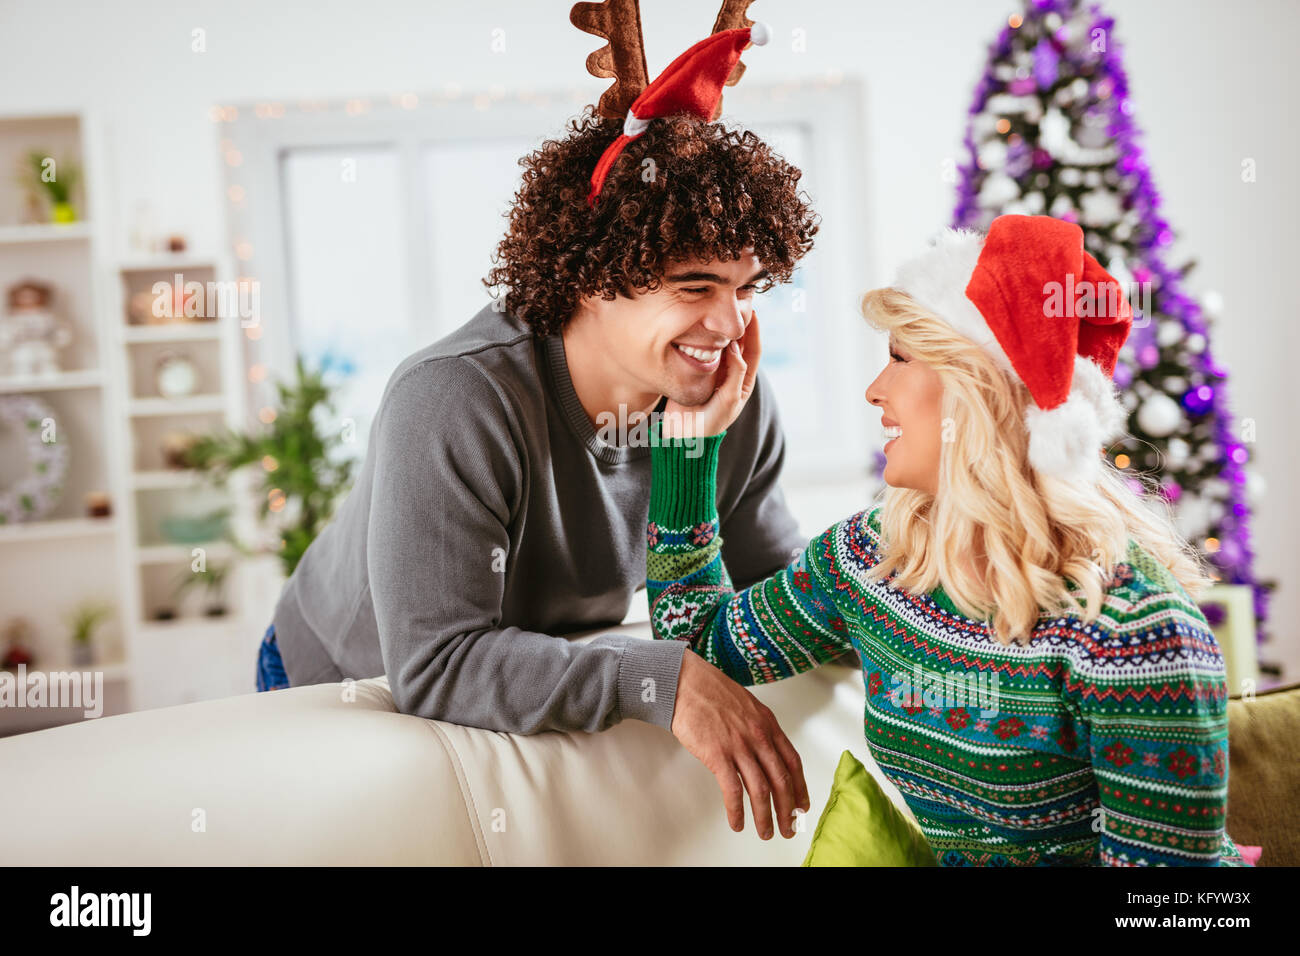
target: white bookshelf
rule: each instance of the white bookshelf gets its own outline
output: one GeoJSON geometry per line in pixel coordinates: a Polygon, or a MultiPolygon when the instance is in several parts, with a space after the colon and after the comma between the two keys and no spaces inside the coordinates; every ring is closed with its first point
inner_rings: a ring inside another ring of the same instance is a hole
{"type": "MultiPolygon", "coordinates": [[[[56,313],[74,328],[75,340],[63,354],[62,370],[48,376],[0,379],[0,397],[30,394],[52,407],[70,449],[69,472],[58,507],[42,520],[0,527],[0,625],[17,616],[28,621],[32,671],[95,670],[105,675],[105,715],[176,704],[204,697],[252,690],[253,654],[265,626],[266,590],[279,571],[275,557],[249,560],[226,540],[190,544],[167,535],[165,518],[227,506],[236,539],[253,542],[257,529],[247,476],[235,474],[226,489],[216,489],[191,470],[169,468],[160,446],[169,431],[248,427],[242,332],[238,316],[213,315],[172,322],[129,313],[130,297],[161,281],[230,281],[238,276],[233,258],[201,249],[177,253],[128,252],[108,237],[126,234],[125,224],[111,221],[121,210],[105,188],[113,155],[133,155],[136,144],[114,144],[107,126],[88,113],[70,112],[0,117],[0,165],[10,168],[31,148],[78,159],[82,174],[79,221],[63,224],[25,221],[22,191],[8,178],[0,184],[0,291],[21,279],[34,279],[54,287],[56,313]],[[112,602],[117,612],[96,634],[96,658],[90,667],[74,667],[65,615],[85,599],[112,602]],[[229,563],[223,616],[210,616],[200,588],[176,598],[177,579],[190,569],[195,547],[202,547],[209,563],[229,563]],[[193,394],[175,398],[159,395],[151,372],[164,351],[184,352],[195,365],[200,383],[193,394]],[[87,516],[84,499],[90,491],[107,492],[113,513],[104,519],[87,516]]],[[[0,710],[0,736],[80,718],[71,713],[0,710]]]]}
{"type": "MultiPolygon", "coordinates": [[[[101,191],[104,151],[93,121],[83,112],[62,113],[0,116],[0,165],[12,170],[29,150],[38,150],[63,162],[74,159],[84,175],[73,197],[79,218],[72,223],[26,222],[21,187],[8,175],[0,184],[0,292],[25,278],[45,283],[54,289],[53,310],[73,330],[73,343],[60,351],[60,371],[46,376],[0,378],[0,398],[29,394],[53,409],[60,442],[65,442],[70,457],[62,494],[52,511],[41,518],[0,527],[0,628],[16,617],[28,622],[26,644],[34,657],[28,673],[72,670],[102,672],[106,684],[105,715],[130,710],[127,687],[131,677],[127,633],[129,611],[118,592],[118,555],[124,540],[123,491],[114,463],[113,433],[119,413],[105,384],[112,357],[99,310],[103,291],[100,265],[104,256],[105,202],[101,191]],[[93,664],[74,665],[66,615],[86,600],[115,604],[116,612],[95,633],[93,664]],[[85,497],[91,492],[107,493],[113,511],[109,517],[88,517],[85,497]]],[[[0,735],[78,719],[65,712],[0,709],[0,735]]]]}
{"type": "Polygon", "coordinates": [[[131,697],[135,707],[167,706],[192,699],[193,672],[220,647],[248,646],[247,635],[260,629],[249,621],[240,581],[241,553],[226,540],[192,541],[169,538],[165,518],[179,513],[196,519],[220,506],[230,509],[229,525],[238,539],[249,537],[252,521],[243,475],[232,476],[226,489],[215,488],[193,470],[171,467],[162,454],[161,441],[171,431],[205,434],[225,427],[246,428],[239,320],[235,314],[169,319],[130,314],[130,299],[159,283],[226,282],[237,277],[230,258],[188,252],[177,254],[134,255],[116,260],[112,269],[111,337],[116,365],[109,377],[117,396],[119,444],[126,450],[120,461],[122,483],[128,490],[124,504],[120,586],[126,605],[129,654],[138,674],[166,676],[135,681],[131,697]],[[178,599],[174,590],[200,552],[208,567],[230,566],[224,593],[225,615],[206,615],[207,596],[199,588],[178,599]],[[194,393],[176,398],[159,395],[154,376],[158,359],[167,352],[184,354],[197,371],[194,393]]]}

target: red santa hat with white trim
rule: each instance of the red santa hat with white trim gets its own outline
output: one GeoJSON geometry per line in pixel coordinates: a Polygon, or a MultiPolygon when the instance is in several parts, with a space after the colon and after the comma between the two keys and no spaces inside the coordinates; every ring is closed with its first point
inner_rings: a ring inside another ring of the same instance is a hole
{"type": "Polygon", "coordinates": [[[1128,418],[1111,381],[1118,354],[1132,327],[1132,311],[1120,285],[1084,248],[1083,233],[1079,225],[1045,216],[1003,215],[994,219],[986,235],[963,229],[946,229],[931,249],[901,266],[891,286],[906,293],[989,354],[998,366],[1028,387],[1034,403],[1025,410],[1029,463],[1041,473],[1065,479],[1091,481],[1098,476],[1103,443],[1123,433],[1128,418]]]}
{"type": "Polygon", "coordinates": [[[723,88],[744,51],[750,44],[761,46],[767,43],[771,34],[766,24],[756,21],[749,26],[719,31],[694,44],[671,62],[656,79],[646,86],[631,104],[624,122],[623,133],[608,146],[595,167],[587,200],[588,206],[595,205],[611,167],[626,145],[642,135],[648,127],[650,120],[684,112],[708,121],[715,119],[723,88]]]}

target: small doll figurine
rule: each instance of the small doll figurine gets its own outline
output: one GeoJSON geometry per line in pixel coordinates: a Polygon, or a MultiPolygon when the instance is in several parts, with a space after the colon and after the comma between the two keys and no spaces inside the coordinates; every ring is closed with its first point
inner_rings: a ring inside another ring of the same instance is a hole
{"type": "Polygon", "coordinates": [[[52,287],[30,280],[25,280],[7,289],[7,313],[0,321],[0,374],[15,377],[51,375],[59,371],[58,351],[72,342],[72,332],[57,319],[50,307],[52,287]]]}

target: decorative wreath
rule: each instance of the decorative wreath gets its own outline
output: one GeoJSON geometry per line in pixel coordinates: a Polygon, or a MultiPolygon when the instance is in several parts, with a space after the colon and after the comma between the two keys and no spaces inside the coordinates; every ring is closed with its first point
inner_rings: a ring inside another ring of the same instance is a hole
{"type": "Polygon", "coordinates": [[[44,422],[55,418],[55,412],[43,402],[29,395],[0,396],[0,432],[7,426],[17,427],[24,435],[31,473],[11,488],[0,488],[0,526],[39,519],[51,511],[59,501],[68,464],[68,449],[61,441],[44,441],[44,422]]]}

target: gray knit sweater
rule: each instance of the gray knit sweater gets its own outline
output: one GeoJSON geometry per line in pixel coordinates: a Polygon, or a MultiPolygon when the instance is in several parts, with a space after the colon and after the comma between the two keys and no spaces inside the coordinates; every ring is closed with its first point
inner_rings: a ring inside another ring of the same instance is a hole
{"type": "MultiPolygon", "coordinates": [[[[650,488],[650,449],[643,445],[610,446],[598,437],[572,387],[561,337],[534,338],[517,319],[488,305],[458,331],[403,360],[386,385],[356,484],[286,583],[273,616],[276,635],[291,686],[387,675],[400,712],[500,731],[532,733],[550,729],[599,731],[630,717],[670,728],[684,644],[608,634],[584,645],[553,636],[619,623],[645,579],[645,534],[650,488]]],[[[768,386],[761,375],[753,396],[721,447],[717,494],[726,565],[740,587],[784,567],[803,543],[777,484],[784,456],[783,438],[768,386]]]]}

